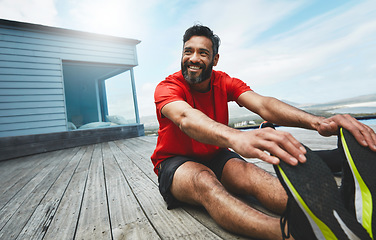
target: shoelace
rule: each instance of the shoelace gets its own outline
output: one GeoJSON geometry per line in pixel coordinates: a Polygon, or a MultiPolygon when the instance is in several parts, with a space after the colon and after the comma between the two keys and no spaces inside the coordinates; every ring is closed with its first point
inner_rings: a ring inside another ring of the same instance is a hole
{"type": "Polygon", "coordinates": [[[291,238],[290,237],[290,226],[288,220],[290,213],[290,206],[289,201],[291,200],[288,200],[287,205],[285,210],[281,216],[280,220],[280,224],[282,235],[283,240],[291,238]],[[287,223],[287,234],[285,233],[285,229],[287,223]]]}

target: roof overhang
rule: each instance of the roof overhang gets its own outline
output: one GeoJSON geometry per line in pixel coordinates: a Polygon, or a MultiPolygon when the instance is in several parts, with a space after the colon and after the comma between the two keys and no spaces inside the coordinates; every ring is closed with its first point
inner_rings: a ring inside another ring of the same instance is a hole
{"type": "Polygon", "coordinates": [[[14,28],[27,29],[31,31],[43,32],[47,32],[52,33],[63,35],[68,35],[76,37],[86,38],[99,40],[115,42],[128,44],[133,45],[137,45],[142,41],[134,39],[118,37],[100,34],[81,31],[54,27],[37,24],[8,20],[4,19],[0,19],[0,25],[7,26],[14,28]]]}

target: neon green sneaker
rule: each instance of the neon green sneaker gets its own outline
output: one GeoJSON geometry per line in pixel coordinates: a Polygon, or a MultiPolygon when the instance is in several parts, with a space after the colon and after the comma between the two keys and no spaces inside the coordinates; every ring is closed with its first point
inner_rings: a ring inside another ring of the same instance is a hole
{"type": "Polygon", "coordinates": [[[343,176],[341,189],[345,205],[349,211],[353,213],[357,220],[368,232],[372,239],[376,239],[376,160],[376,152],[374,152],[367,147],[362,147],[348,130],[341,128],[340,131],[339,141],[338,145],[343,148],[347,160],[343,168],[344,174],[343,176]]]}
{"type": "MultiPolygon", "coordinates": [[[[306,147],[307,152],[306,156],[307,160],[304,164],[300,163],[295,167],[281,161],[279,165],[274,165],[275,170],[279,179],[286,191],[289,197],[288,204],[284,218],[281,218],[281,225],[287,222],[290,233],[296,239],[337,239],[341,240],[346,239],[362,239],[370,239],[369,235],[350,212],[346,210],[344,205],[336,183],[328,167],[319,156],[306,147]]],[[[283,234],[283,238],[288,237],[289,234],[283,234]]],[[[283,225],[280,229],[284,229],[283,225]]]]}

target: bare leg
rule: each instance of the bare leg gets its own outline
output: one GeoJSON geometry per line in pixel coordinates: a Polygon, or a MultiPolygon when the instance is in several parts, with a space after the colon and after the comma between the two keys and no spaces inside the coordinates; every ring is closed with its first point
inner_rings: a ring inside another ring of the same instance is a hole
{"type": "Polygon", "coordinates": [[[230,194],[218,180],[213,172],[205,166],[201,164],[193,162],[186,162],[176,170],[171,188],[172,194],[179,200],[185,202],[204,206],[209,213],[216,222],[227,230],[241,234],[262,239],[281,239],[281,232],[278,218],[273,218],[254,209],[230,194]]]}
{"type": "Polygon", "coordinates": [[[275,213],[282,214],[286,207],[288,197],[284,189],[278,179],[260,168],[251,163],[248,163],[235,158],[228,161],[223,170],[221,181],[225,187],[227,189],[231,192],[238,194],[250,195],[255,197],[267,208],[275,213]]]}

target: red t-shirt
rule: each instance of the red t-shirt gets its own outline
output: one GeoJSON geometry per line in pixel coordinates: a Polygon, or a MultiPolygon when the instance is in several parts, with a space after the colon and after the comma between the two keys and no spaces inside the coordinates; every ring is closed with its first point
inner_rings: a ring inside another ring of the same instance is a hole
{"type": "Polygon", "coordinates": [[[156,169],[162,161],[170,157],[177,156],[189,156],[201,161],[209,160],[220,148],[217,146],[201,143],[191,138],[183,132],[170,120],[162,115],[161,110],[168,103],[181,100],[185,101],[194,108],[200,110],[209,117],[214,120],[228,126],[228,107],[227,103],[230,101],[236,101],[241,94],[251,90],[244,82],[236,78],[232,78],[223,72],[213,70],[210,85],[211,83],[210,91],[202,93],[192,90],[180,71],[169,76],[156,87],[154,96],[155,100],[157,116],[159,124],[157,147],[151,157],[154,167],[154,171],[158,174],[156,169]]]}

